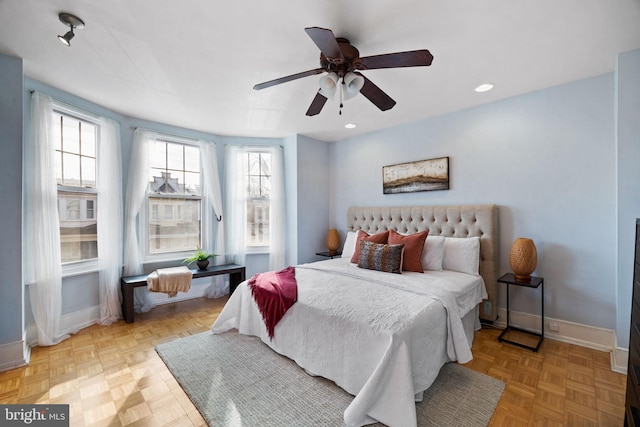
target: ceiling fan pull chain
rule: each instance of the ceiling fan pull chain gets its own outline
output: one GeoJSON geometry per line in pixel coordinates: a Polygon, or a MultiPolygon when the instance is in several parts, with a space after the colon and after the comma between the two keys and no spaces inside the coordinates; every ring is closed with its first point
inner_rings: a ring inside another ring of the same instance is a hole
{"type": "Polygon", "coordinates": [[[344,77],[341,85],[340,83],[340,104],[339,115],[342,115],[343,101],[343,93],[344,77]]]}

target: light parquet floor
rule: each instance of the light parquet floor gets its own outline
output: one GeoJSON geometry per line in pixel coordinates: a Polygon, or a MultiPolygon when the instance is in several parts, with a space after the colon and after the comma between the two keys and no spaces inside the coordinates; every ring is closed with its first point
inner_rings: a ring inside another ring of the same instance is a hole
{"type": "MultiPolygon", "coordinates": [[[[138,314],[134,323],[128,324],[121,321],[107,327],[95,325],[84,329],[59,345],[33,348],[29,366],[0,373],[0,403],[70,403],[71,426],[205,426],[205,422],[154,350],[157,344],[208,330],[224,305],[226,298],[216,299],[201,298],[157,307],[148,313],[138,314]]],[[[623,426],[626,376],[610,372],[609,354],[551,340],[545,340],[539,352],[535,353],[496,341],[500,330],[490,329],[477,331],[473,348],[474,360],[464,366],[505,381],[506,389],[491,421],[490,426],[623,426]]]]}
{"type": "MultiPolygon", "coordinates": [[[[484,329],[476,333],[473,348],[474,359],[464,366],[502,380],[507,384],[505,390],[489,426],[622,426],[624,422],[624,411],[626,384],[626,375],[611,372],[610,354],[545,338],[537,353],[508,344],[498,342],[497,338],[501,331],[494,329],[484,329]]],[[[533,345],[537,340],[527,342],[528,334],[508,337],[528,345],[533,345]]]]}

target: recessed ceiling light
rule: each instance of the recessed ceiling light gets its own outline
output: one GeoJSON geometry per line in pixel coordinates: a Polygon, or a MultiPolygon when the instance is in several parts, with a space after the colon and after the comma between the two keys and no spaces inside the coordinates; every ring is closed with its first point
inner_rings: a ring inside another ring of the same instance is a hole
{"type": "Polygon", "coordinates": [[[490,84],[486,83],[487,84],[482,84],[474,89],[477,92],[486,92],[492,89],[494,85],[490,84]]]}
{"type": "Polygon", "coordinates": [[[347,123],[346,125],[345,123],[345,128],[350,129],[356,128],[356,124],[352,123],[347,123]]]}

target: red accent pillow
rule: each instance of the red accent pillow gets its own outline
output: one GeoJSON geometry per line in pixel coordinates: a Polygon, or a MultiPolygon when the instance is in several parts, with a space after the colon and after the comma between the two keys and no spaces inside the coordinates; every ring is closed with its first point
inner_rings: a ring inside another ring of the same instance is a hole
{"type": "Polygon", "coordinates": [[[351,263],[358,263],[360,255],[360,240],[381,244],[387,244],[389,233],[389,231],[386,231],[372,235],[369,234],[359,229],[356,241],[355,250],[353,255],[351,259],[351,263]]]}
{"type": "Polygon", "coordinates": [[[422,258],[422,253],[429,230],[409,235],[403,235],[391,230],[388,239],[388,244],[404,244],[405,248],[403,258],[402,270],[423,273],[422,258]]]}

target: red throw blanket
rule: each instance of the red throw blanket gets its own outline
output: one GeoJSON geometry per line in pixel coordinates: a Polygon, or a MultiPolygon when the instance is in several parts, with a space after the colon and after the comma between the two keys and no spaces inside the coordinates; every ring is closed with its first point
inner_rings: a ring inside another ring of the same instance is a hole
{"type": "Polygon", "coordinates": [[[280,320],[286,312],[297,300],[297,283],[295,277],[295,271],[294,267],[290,266],[280,271],[274,272],[268,272],[254,275],[247,283],[250,288],[254,299],[261,313],[268,331],[269,337],[273,340],[275,326],[280,320]]]}

